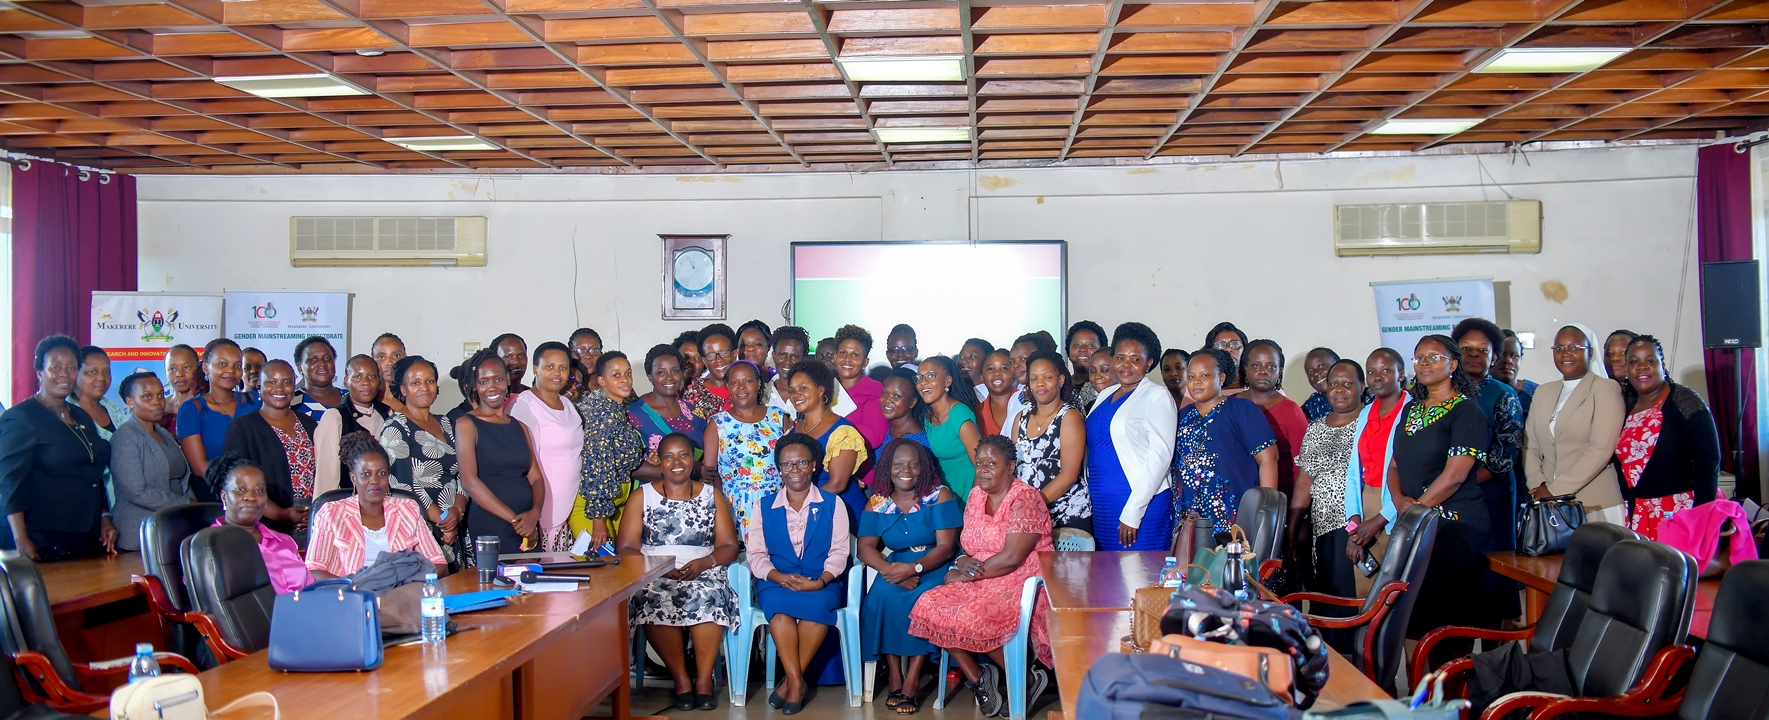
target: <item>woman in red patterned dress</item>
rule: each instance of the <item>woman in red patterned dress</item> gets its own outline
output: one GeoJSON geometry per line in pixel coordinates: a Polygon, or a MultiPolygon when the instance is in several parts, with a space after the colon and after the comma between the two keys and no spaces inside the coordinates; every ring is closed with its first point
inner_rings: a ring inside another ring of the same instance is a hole
{"type": "MultiPolygon", "coordinates": [[[[967,553],[957,558],[942,584],[923,593],[911,612],[909,633],[950,651],[985,718],[996,714],[1005,704],[998,669],[1007,667],[1001,650],[1018,628],[1022,587],[1027,578],[1040,574],[1036,553],[1053,550],[1050,513],[1041,493],[1015,477],[1015,450],[1011,441],[999,435],[983,436],[976,447],[976,479],[966,504],[961,544],[967,553]],[[995,664],[981,666],[971,653],[987,653],[995,664]]],[[[1053,665],[1046,622],[1048,602],[1037,600],[1029,634],[1039,660],[1047,666],[1053,665]]],[[[1048,671],[1034,663],[1028,663],[1027,699],[1036,698],[1048,683],[1048,671]]]]}
{"type": "Polygon", "coordinates": [[[1615,455],[1621,470],[1625,496],[1630,506],[1628,526],[1650,539],[1656,539],[1659,525],[1672,514],[1716,499],[1720,464],[1720,448],[1714,418],[1706,403],[1692,389],[1670,381],[1662,348],[1656,338],[1643,334],[1628,345],[1623,394],[1629,413],[1617,444],[1615,455]]]}

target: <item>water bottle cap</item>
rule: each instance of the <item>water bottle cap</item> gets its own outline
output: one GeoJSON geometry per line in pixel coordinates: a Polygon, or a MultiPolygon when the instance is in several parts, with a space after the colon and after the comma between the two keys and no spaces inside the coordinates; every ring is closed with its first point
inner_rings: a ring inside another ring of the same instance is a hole
{"type": "Polygon", "coordinates": [[[1173,556],[1167,556],[1164,561],[1171,563],[1177,563],[1177,558],[1173,556]]]}
{"type": "Polygon", "coordinates": [[[433,572],[431,573],[427,573],[425,577],[425,582],[434,582],[438,579],[436,574],[433,572]]]}
{"type": "Polygon", "coordinates": [[[150,643],[139,643],[134,647],[137,654],[151,654],[154,652],[153,647],[150,643]]]}

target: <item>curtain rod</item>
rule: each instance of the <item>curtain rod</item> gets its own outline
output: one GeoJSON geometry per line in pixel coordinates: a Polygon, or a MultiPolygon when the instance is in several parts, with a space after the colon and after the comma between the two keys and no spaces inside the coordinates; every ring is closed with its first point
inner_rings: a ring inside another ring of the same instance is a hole
{"type": "Polygon", "coordinates": [[[1769,144],[1769,132],[1758,132],[1739,140],[1733,142],[1733,148],[1735,152],[1742,154],[1749,151],[1753,147],[1760,145],[1769,144]]]}
{"type": "Polygon", "coordinates": [[[15,153],[10,151],[0,150],[0,161],[17,167],[22,170],[28,170],[34,162],[42,162],[62,165],[77,169],[79,173],[79,179],[83,181],[89,180],[97,173],[100,184],[109,184],[115,174],[114,170],[86,166],[54,159],[15,153]]]}

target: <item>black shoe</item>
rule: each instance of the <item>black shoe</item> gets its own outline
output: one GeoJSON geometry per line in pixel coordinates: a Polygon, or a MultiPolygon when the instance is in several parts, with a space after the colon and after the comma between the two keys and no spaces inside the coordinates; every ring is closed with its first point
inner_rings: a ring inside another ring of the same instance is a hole
{"type": "Polygon", "coordinates": [[[784,701],[780,696],[778,690],[774,690],[770,694],[766,702],[772,707],[776,709],[782,709],[784,706],[784,701]]]}
{"type": "Polygon", "coordinates": [[[678,710],[692,710],[695,706],[695,695],[691,692],[675,694],[674,708],[678,710]]]}
{"type": "MultiPolygon", "coordinates": [[[[1029,715],[1032,703],[1041,695],[1048,685],[1049,677],[1044,668],[1034,663],[1030,663],[1027,681],[1025,701],[1029,715]]],[[[998,715],[1002,717],[1010,717],[1010,701],[1004,699],[998,715]]]]}
{"type": "Polygon", "coordinates": [[[704,711],[713,710],[717,708],[716,697],[714,694],[704,694],[694,693],[695,709],[704,711]]]}
{"type": "Polygon", "coordinates": [[[993,716],[999,713],[1004,703],[999,680],[999,669],[992,665],[983,665],[978,683],[965,682],[966,687],[972,690],[979,711],[985,717],[993,716]]]}

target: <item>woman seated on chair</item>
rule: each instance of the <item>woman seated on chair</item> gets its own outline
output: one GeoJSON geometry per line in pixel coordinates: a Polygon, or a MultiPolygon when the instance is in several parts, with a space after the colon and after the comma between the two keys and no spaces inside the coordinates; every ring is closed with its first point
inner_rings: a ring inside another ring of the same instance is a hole
{"type": "Polygon", "coordinates": [[[908,634],[908,615],[920,596],[944,580],[957,547],[963,512],[952,493],[941,484],[932,455],[922,442],[902,437],[885,446],[880,456],[885,459],[872,481],[872,495],[860,520],[858,558],[879,574],[868,590],[861,609],[860,626],[863,659],[876,661],[882,654],[890,676],[886,705],[905,715],[919,712],[919,675],[924,657],[937,649],[925,640],[908,634]]]}
{"type": "MultiPolygon", "coordinates": [[[[909,634],[926,639],[951,653],[985,718],[997,714],[1005,704],[998,668],[1006,668],[1002,648],[1015,635],[1019,625],[1022,588],[1027,579],[1040,574],[1035,552],[1053,550],[1051,516],[1041,493],[1015,478],[1015,448],[1006,437],[991,435],[982,437],[975,448],[976,466],[975,484],[966,503],[960,543],[967,553],[956,559],[943,584],[924,593],[910,614],[909,634]],[[971,653],[987,653],[995,664],[986,666],[978,663],[971,653]]],[[[1047,666],[1052,665],[1046,621],[1047,603],[1037,601],[1028,634],[1040,660],[1047,666]]],[[[1037,697],[1048,684],[1048,672],[1028,662],[1027,700],[1037,697]]]]}
{"type": "Polygon", "coordinates": [[[617,536],[617,554],[674,556],[675,569],[643,587],[630,603],[630,624],[643,626],[647,642],[659,652],[674,681],[676,710],[716,709],[713,674],[723,633],[739,626],[739,610],[733,590],[728,583],[726,566],[737,560],[738,546],[734,520],[726,499],[715,483],[693,481],[696,445],[691,437],[674,431],[661,439],[646,463],[661,470],[661,478],[640,487],[629,495],[617,536]],[[692,637],[697,668],[691,682],[685,656],[685,635],[692,637]]]}
{"type": "Polygon", "coordinates": [[[208,465],[204,480],[209,487],[215,488],[224,506],[224,515],[212,525],[228,524],[250,531],[256,540],[274,591],[279,594],[291,593],[312,583],[313,579],[303,562],[294,540],[289,536],[266,527],[262,522],[269,500],[264,472],[257,465],[233,452],[225,452],[208,465]]]}
{"type": "Polygon", "coordinates": [[[774,458],[781,474],[782,490],[761,497],[751,511],[751,529],[746,539],[747,563],[758,580],[756,594],[785,673],[785,682],[767,698],[770,705],[791,715],[801,711],[808,692],[804,672],[846,599],[841,579],[848,565],[850,539],[847,513],[836,495],[820,492],[813,482],[822,467],[823,449],[811,435],[794,432],[779,440],[774,458]]]}
{"type": "Polygon", "coordinates": [[[341,457],[349,471],[354,493],[351,497],[326,503],[312,521],[313,534],[306,558],[306,566],[317,579],[349,576],[374,563],[382,554],[416,550],[435,566],[438,577],[447,576],[447,561],[424,521],[422,510],[413,499],[390,496],[390,459],[386,450],[367,431],[358,431],[342,438],[340,442],[341,457]]]}

